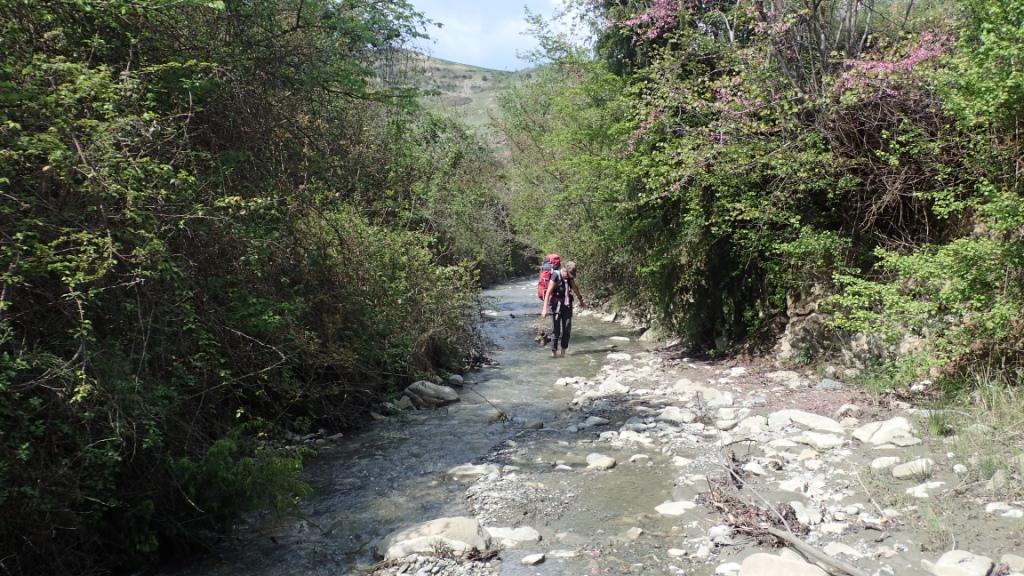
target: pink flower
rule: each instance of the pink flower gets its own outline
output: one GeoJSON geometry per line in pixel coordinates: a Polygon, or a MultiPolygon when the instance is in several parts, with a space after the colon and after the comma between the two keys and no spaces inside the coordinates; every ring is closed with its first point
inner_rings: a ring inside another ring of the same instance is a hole
{"type": "Polygon", "coordinates": [[[651,6],[647,10],[632,18],[619,22],[619,25],[628,29],[635,35],[650,40],[654,40],[678,26],[678,0],[652,0],[651,6]]]}

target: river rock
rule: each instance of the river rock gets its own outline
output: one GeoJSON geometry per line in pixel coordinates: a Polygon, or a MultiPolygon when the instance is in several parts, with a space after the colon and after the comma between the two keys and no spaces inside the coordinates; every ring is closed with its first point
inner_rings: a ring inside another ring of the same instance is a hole
{"type": "Polygon", "coordinates": [[[973,554],[969,552],[960,550],[952,550],[942,555],[935,564],[923,559],[921,566],[936,576],[987,576],[993,567],[992,559],[982,556],[973,554]]]}
{"type": "Polygon", "coordinates": [[[897,417],[892,419],[865,424],[855,430],[852,435],[856,439],[864,443],[875,445],[893,444],[895,438],[904,443],[913,440],[913,429],[909,422],[903,417],[897,417]]]}
{"type": "Polygon", "coordinates": [[[1024,572],[1024,557],[1012,554],[1005,554],[1000,558],[1000,562],[1007,565],[1012,571],[1019,572],[1024,572]]]}
{"type": "Polygon", "coordinates": [[[818,450],[828,450],[842,446],[845,441],[843,437],[832,434],[815,432],[811,431],[807,431],[792,439],[796,442],[808,445],[818,450]]]}
{"type": "Polygon", "coordinates": [[[757,415],[745,418],[739,422],[733,430],[734,434],[750,436],[755,436],[768,430],[768,419],[764,416],[757,415]]]}
{"type": "Polygon", "coordinates": [[[743,560],[738,576],[828,576],[827,572],[816,566],[805,562],[764,553],[756,553],[743,560]]]}
{"type": "Polygon", "coordinates": [[[689,410],[677,407],[678,406],[668,406],[661,410],[655,420],[676,424],[691,423],[696,420],[696,414],[689,410]]]}
{"type": "Polygon", "coordinates": [[[669,501],[658,505],[655,509],[658,513],[667,516],[679,516],[684,514],[688,511],[697,507],[696,503],[689,501],[669,501]]]}
{"type": "Polygon", "coordinates": [[[808,505],[798,501],[792,501],[788,504],[793,508],[796,517],[799,522],[806,526],[820,524],[823,519],[822,512],[814,505],[808,505]]]}
{"type": "Polygon", "coordinates": [[[465,383],[464,377],[458,374],[452,374],[447,377],[447,382],[450,386],[457,387],[463,387],[465,383]]]}
{"type": "Polygon", "coordinates": [[[627,362],[632,360],[632,356],[627,353],[618,352],[614,352],[606,355],[606,359],[610,362],[627,362]]]}
{"type": "Polygon", "coordinates": [[[597,470],[608,470],[614,468],[617,463],[615,459],[611,457],[597,453],[592,453],[587,456],[586,460],[588,465],[588,469],[597,470]]]}
{"type": "Polygon", "coordinates": [[[469,517],[447,517],[433,520],[399,530],[386,537],[377,548],[378,551],[384,550],[384,560],[397,560],[413,554],[430,555],[440,546],[446,546],[456,553],[461,554],[475,548],[482,551],[489,550],[491,546],[491,537],[480,525],[476,519],[469,517]]]}
{"type": "Polygon", "coordinates": [[[907,489],[905,493],[916,498],[925,499],[930,497],[930,492],[939,488],[945,485],[945,483],[940,481],[933,481],[920,484],[916,486],[907,489]]]}
{"type": "Polygon", "coordinates": [[[862,554],[850,546],[840,542],[831,542],[823,548],[824,553],[831,557],[834,557],[842,555],[857,559],[862,557],[862,554]]]}
{"type": "Polygon", "coordinates": [[[901,457],[889,456],[887,457],[880,457],[873,460],[870,465],[871,469],[876,470],[884,470],[892,468],[901,462],[901,457]]]}
{"type": "Polygon", "coordinates": [[[535,554],[531,554],[526,556],[521,559],[521,564],[529,566],[533,566],[539,564],[543,562],[545,558],[545,554],[541,553],[537,553],[535,554]]]}
{"type": "Polygon", "coordinates": [[[508,548],[515,547],[524,543],[535,543],[541,541],[542,538],[539,532],[530,527],[525,526],[517,528],[501,527],[491,527],[485,528],[493,540],[498,542],[503,547],[508,548]]]}
{"type": "Polygon", "coordinates": [[[771,429],[776,430],[782,429],[794,423],[805,428],[825,432],[840,434],[844,433],[843,427],[833,419],[820,415],[800,410],[790,409],[786,409],[772,413],[768,418],[768,424],[771,429]]]}
{"type": "Polygon", "coordinates": [[[741,569],[741,565],[734,562],[722,564],[715,568],[715,576],[735,576],[739,574],[741,569]]]}
{"type": "Polygon", "coordinates": [[[608,379],[586,390],[581,396],[582,399],[593,399],[616,395],[624,395],[629,393],[630,388],[613,379],[608,379]]]}
{"type": "Polygon", "coordinates": [[[458,480],[471,480],[483,476],[491,476],[496,477],[500,475],[500,468],[494,464],[482,464],[476,465],[467,463],[462,465],[451,468],[447,473],[452,478],[458,480]]]}
{"type": "Polygon", "coordinates": [[[897,479],[924,479],[930,477],[935,462],[927,458],[923,458],[894,466],[892,472],[893,477],[897,479]]]}
{"type": "Polygon", "coordinates": [[[397,408],[404,411],[408,410],[415,409],[415,405],[408,395],[403,395],[400,399],[396,404],[397,408]]]}
{"type": "Polygon", "coordinates": [[[417,408],[435,408],[458,402],[459,398],[455,390],[447,386],[440,385],[424,380],[413,383],[405,389],[404,393],[410,398],[417,408]]]}
{"type": "Polygon", "coordinates": [[[842,404],[833,414],[833,419],[839,420],[850,417],[855,418],[860,417],[862,410],[860,406],[853,404],[842,404]]]}
{"type": "Polygon", "coordinates": [[[584,422],[578,425],[578,429],[587,429],[596,426],[600,426],[608,424],[610,420],[597,416],[589,416],[584,422]]]}

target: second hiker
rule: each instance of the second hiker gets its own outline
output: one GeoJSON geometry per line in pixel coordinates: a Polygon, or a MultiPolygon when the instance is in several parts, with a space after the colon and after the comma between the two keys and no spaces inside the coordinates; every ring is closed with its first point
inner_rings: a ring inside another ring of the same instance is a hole
{"type": "MultiPolygon", "coordinates": [[[[575,261],[568,261],[558,269],[552,270],[546,291],[541,316],[544,317],[550,312],[553,318],[552,349],[552,357],[564,357],[569,343],[571,332],[574,300],[573,295],[578,299],[581,307],[583,306],[583,298],[579,291],[575,281],[576,271],[575,261]]],[[[556,267],[558,262],[553,262],[556,267]]]]}

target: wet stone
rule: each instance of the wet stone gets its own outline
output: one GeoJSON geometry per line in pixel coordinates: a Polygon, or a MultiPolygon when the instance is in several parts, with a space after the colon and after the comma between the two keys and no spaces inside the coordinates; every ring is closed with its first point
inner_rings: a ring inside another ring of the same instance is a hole
{"type": "Polygon", "coordinates": [[[922,458],[892,467],[892,474],[895,479],[924,479],[930,477],[934,466],[934,461],[927,458],[922,458]]]}
{"type": "Polygon", "coordinates": [[[586,460],[588,465],[588,469],[597,470],[610,470],[616,466],[616,460],[611,457],[597,453],[592,453],[588,455],[586,460]]]}

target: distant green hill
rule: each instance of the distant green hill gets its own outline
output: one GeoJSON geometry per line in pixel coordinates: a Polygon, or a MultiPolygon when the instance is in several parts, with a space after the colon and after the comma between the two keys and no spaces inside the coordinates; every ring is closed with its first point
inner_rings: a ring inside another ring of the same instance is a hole
{"type": "Polygon", "coordinates": [[[419,55],[417,74],[420,78],[419,87],[425,90],[436,92],[436,95],[422,97],[423,104],[432,109],[451,112],[471,126],[479,128],[486,127],[499,112],[497,97],[499,93],[510,85],[513,80],[525,72],[512,72],[487,69],[419,55]]]}

